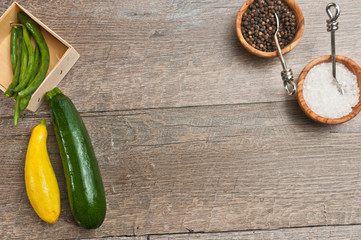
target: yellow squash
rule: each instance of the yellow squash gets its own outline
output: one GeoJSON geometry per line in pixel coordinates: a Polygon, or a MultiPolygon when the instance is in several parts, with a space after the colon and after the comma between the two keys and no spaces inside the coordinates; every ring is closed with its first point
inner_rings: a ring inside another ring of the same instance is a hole
{"type": "Polygon", "coordinates": [[[48,134],[46,126],[46,120],[42,119],[40,124],[33,129],[30,139],[26,156],[25,169],[25,181],[28,198],[33,208],[41,219],[52,224],[56,222],[60,214],[60,196],[59,189],[56,177],[47,152],[47,138],[48,134]]]}

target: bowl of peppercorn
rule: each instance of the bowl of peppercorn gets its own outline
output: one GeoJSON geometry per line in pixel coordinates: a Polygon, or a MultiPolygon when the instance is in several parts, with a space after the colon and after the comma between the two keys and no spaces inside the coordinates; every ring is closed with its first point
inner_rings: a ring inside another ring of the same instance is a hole
{"type": "Polygon", "coordinates": [[[278,38],[281,49],[283,54],[290,52],[299,42],[303,34],[304,28],[304,18],[301,10],[294,0],[247,0],[242,6],[237,14],[236,25],[237,35],[243,47],[251,53],[260,57],[269,58],[278,56],[277,49],[275,43],[274,37],[276,30],[276,24],[275,13],[277,13],[280,23],[278,38]]]}

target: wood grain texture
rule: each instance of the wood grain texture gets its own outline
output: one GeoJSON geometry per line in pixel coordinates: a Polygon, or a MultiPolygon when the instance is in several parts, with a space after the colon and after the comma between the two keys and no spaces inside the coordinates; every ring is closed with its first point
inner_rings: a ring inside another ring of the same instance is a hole
{"type": "MultiPolygon", "coordinates": [[[[245,1],[226,0],[208,1],[177,1],[155,0],[117,1],[113,0],[101,1],[45,1],[39,0],[18,2],[69,43],[80,53],[81,57],[59,86],[77,102],[81,112],[92,111],[106,111],[134,109],[246,103],[284,101],[293,101],[284,91],[280,74],[282,69],[279,59],[261,59],[248,53],[241,45],[236,34],[235,23],[238,10],[245,1]]],[[[329,1],[316,1],[306,0],[297,2],[304,14],[305,30],[302,39],[295,49],[285,56],[297,79],[306,64],[315,58],[330,53],[330,38],[325,22],[328,17],[324,9],[329,1]]],[[[358,11],[361,7],[361,1],[346,0],[340,3],[341,11],[336,39],[337,54],[346,56],[359,63],[361,44],[357,37],[361,34],[361,16],[358,11]]],[[[10,115],[13,107],[10,101],[1,96],[0,107],[1,115],[10,115]]],[[[12,1],[0,2],[0,11],[4,12],[12,1]]]]}
{"type": "Polygon", "coordinates": [[[227,231],[361,223],[360,162],[359,158],[361,131],[354,127],[361,123],[358,117],[337,127],[317,124],[307,118],[298,106],[296,101],[275,103],[149,110],[82,114],[91,135],[102,174],[106,192],[108,212],[103,227],[93,231],[84,230],[76,226],[68,206],[61,166],[53,130],[49,128],[48,148],[61,189],[62,211],[58,223],[53,226],[46,225],[38,219],[28,203],[23,182],[23,169],[26,146],[31,129],[40,119],[26,117],[19,128],[11,128],[11,118],[0,118],[4,130],[0,134],[1,161],[0,176],[0,213],[4,221],[0,222],[0,238],[31,236],[35,238],[44,238],[50,235],[56,238],[68,238],[158,234],[166,233],[227,231]]]}

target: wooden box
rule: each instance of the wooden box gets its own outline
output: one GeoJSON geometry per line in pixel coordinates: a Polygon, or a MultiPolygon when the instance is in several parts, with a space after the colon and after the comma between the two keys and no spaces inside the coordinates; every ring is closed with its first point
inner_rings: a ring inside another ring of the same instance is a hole
{"type": "Polygon", "coordinates": [[[38,109],[45,98],[44,97],[46,92],[56,87],[75,63],[80,56],[74,48],[49,28],[16,2],[14,2],[0,18],[0,71],[1,75],[0,80],[0,88],[4,93],[10,84],[11,84],[13,76],[10,55],[10,38],[11,28],[10,24],[19,22],[17,18],[18,11],[23,11],[37,23],[38,23],[49,49],[50,57],[50,65],[46,77],[43,82],[34,93],[28,106],[27,109],[34,112],[38,109]]]}

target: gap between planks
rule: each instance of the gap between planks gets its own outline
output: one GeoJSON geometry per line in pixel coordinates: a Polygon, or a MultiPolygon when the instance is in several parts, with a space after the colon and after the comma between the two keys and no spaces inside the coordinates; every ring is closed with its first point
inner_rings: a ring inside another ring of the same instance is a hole
{"type": "MultiPolygon", "coordinates": [[[[153,111],[170,110],[180,110],[202,108],[206,108],[229,107],[234,107],[258,105],[278,104],[285,103],[295,104],[297,101],[297,99],[289,99],[291,100],[275,101],[256,102],[246,103],[223,104],[205,105],[194,105],[174,107],[167,107],[145,108],[141,108],[118,110],[94,111],[88,111],[84,112],[80,111],[79,112],[82,117],[96,117],[119,116],[132,116],[141,115],[145,112],[153,111]]],[[[50,112],[46,113],[46,111],[40,110],[38,113],[26,112],[19,118],[37,119],[50,117],[50,112]]],[[[0,119],[12,119],[14,115],[6,115],[0,116],[0,119]]]]}
{"type": "Polygon", "coordinates": [[[312,233],[317,239],[349,239],[347,233],[352,234],[352,238],[361,237],[361,223],[357,223],[355,224],[347,224],[325,225],[310,226],[288,227],[272,229],[256,229],[228,231],[202,232],[186,232],[174,233],[154,234],[150,234],[142,236],[105,236],[101,238],[104,239],[134,240],[178,240],[182,239],[186,240],[201,239],[230,239],[234,240],[239,239],[262,239],[259,237],[266,237],[266,239],[278,239],[278,237],[284,237],[281,239],[302,239],[306,236],[308,236],[312,233]],[[325,232],[333,233],[335,236],[326,236],[325,232]]]}

